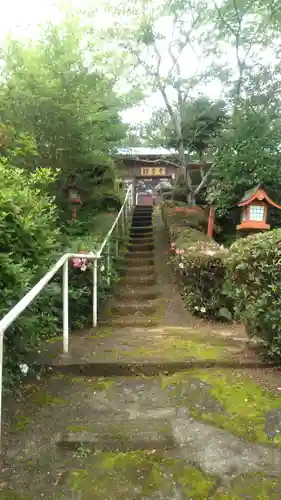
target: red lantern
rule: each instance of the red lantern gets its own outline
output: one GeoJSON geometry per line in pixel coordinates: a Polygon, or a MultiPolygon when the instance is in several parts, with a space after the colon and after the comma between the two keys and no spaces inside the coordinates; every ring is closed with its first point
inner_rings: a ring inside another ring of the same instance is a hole
{"type": "Polygon", "coordinates": [[[247,191],[246,192],[243,197],[240,201],[237,206],[242,208],[241,215],[241,221],[239,225],[237,225],[237,230],[269,230],[270,226],[267,222],[268,207],[271,205],[277,209],[281,209],[281,206],[272,201],[262,187],[259,185],[247,191]]]}

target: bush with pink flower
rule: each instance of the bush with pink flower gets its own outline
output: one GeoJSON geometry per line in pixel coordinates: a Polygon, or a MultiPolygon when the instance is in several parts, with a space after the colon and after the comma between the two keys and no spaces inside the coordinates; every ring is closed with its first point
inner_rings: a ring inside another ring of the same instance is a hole
{"type": "MultiPolygon", "coordinates": [[[[175,224],[175,220],[171,215],[170,208],[162,207],[162,212],[164,221],[170,240],[171,261],[177,277],[181,285],[183,299],[187,308],[194,314],[208,318],[218,318],[226,320],[231,320],[233,308],[233,302],[224,294],[225,274],[225,266],[224,261],[228,251],[223,247],[207,237],[206,232],[204,232],[189,226],[187,221],[183,224],[179,220],[179,225],[175,224]]],[[[184,210],[181,209],[179,213],[184,214],[184,210]]]]}

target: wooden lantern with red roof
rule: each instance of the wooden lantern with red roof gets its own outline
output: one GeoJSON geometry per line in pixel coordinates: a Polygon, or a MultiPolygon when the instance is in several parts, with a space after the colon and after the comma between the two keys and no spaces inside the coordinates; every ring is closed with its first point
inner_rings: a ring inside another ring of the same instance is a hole
{"type": "Polygon", "coordinates": [[[269,197],[264,189],[261,185],[257,185],[257,186],[253,188],[246,191],[243,197],[237,205],[237,206],[241,208],[241,220],[240,224],[236,226],[237,230],[254,231],[258,231],[269,230],[271,226],[267,223],[268,213],[269,205],[281,210],[281,206],[276,203],[269,197]]]}

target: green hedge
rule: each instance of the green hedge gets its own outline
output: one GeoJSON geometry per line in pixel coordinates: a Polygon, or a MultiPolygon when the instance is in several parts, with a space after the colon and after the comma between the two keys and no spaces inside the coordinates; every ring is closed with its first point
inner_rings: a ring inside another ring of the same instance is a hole
{"type": "MultiPolygon", "coordinates": [[[[53,199],[47,193],[51,184],[55,181],[48,169],[39,170],[32,174],[26,171],[0,161],[0,181],[1,185],[0,198],[0,319],[4,316],[38,281],[65,251],[93,250],[100,244],[111,225],[114,215],[106,216],[102,215],[102,224],[94,237],[90,235],[78,238],[70,238],[66,233],[63,238],[58,228],[59,224],[57,209],[53,199]]],[[[61,335],[62,322],[61,274],[59,272],[37,298],[6,331],[4,337],[4,382],[6,387],[21,378],[21,365],[26,364],[29,353],[40,349],[42,343],[53,336],[61,335]]],[[[69,280],[70,318],[71,328],[84,328],[92,323],[92,270],[90,264],[84,272],[71,266],[70,262],[69,280]]],[[[110,294],[112,286],[119,279],[113,261],[109,271],[111,276],[111,286],[108,285],[106,272],[101,265],[99,276],[98,301],[100,307],[110,294]]]]}
{"type": "Polygon", "coordinates": [[[208,215],[199,207],[194,207],[190,208],[185,204],[177,202],[175,206],[174,202],[167,202],[162,205],[162,211],[165,222],[166,221],[170,228],[186,228],[191,227],[202,231],[206,233],[208,224],[208,215]]]}
{"type": "MultiPolygon", "coordinates": [[[[227,320],[231,320],[233,307],[231,300],[224,293],[225,269],[224,260],[227,253],[227,250],[208,238],[206,233],[189,226],[189,219],[183,217],[185,224],[182,224],[181,217],[178,216],[180,212],[171,212],[170,206],[164,205],[162,208],[162,213],[165,225],[169,234],[171,249],[171,261],[182,288],[182,293],[185,304],[188,310],[194,314],[211,319],[216,318],[227,320]]],[[[198,220],[202,221],[202,212],[198,211],[198,220]]],[[[196,210],[194,210],[195,218],[196,220],[196,210]]],[[[200,227],[199,223],[196,227],[200,227]]]]}
{"type": "MultiPolygon", "coordinates": [[[[49,171],[45,169],[32,174],[0,161],[0,182],[1,186],[0,199],[0,318],[4,316],[45,273],[51,264],[56,261],[61,252],[60,234],[58,230],[58,219],[56,206],[51,198],[46,193],[50,184],[53,180],[49,171]]],[[[20,364],[24,362],[28,351],[36,349],[42,339],[56,333],[58,327],[57,286],[51,283],[45,290],[11,326],[4,334],[4,382],[9,383],[20,375],[20,364]]]]}
{"type": "Polygon", "coordinates": [[[237,240],[231,247],[226,260],[227,276],[227,293],[229,298],[234,301],[236,317],[245,324],[247,332],[251,336],[255,335],[264,340],[267,345],[271,357],[281,359],[281,228],[265,233],[261,233],[237,240]]]}
{"type": "MultiPolygon", "coordinates": [[[[181,236],[175,242],[175,250],[171,258],[180,280],[183,290],[183,295],[185,304],[188,310],[194,314],[211,319],[215,318],[227,320],[230,320],[232,316],[232,302],[224,295],[225,272],[225,266],[224,261],[227,251],[214,242],[204,241],[203,238],[199,241],[191,240],[180,243],[181,236]]],[[[192,229],[188,231],[189,236],[192,231],[192,229]]]]}

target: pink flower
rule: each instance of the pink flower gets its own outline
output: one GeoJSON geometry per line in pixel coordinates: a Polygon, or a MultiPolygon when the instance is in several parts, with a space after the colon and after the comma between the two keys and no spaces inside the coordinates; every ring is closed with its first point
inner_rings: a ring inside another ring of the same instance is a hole
{"type": "Polygon", "coordinates": [[[72,264],[74,268],[80,268],[82,265],[82,259],[78,258],[73,258],[72,260],[72,264]]]}
{"type": "MultiPolygon", "coordinates": [[[[72,259],[72,265],[73,267],[79,269],[79,267],[81,271],[85,271],[87,267],[87,264],[88,262],[86,258],[82,258],[76,257],[72,259]]],[[[78,253],[88,253],[88,251],[86,250],[82,250],[78,253]]]]}

